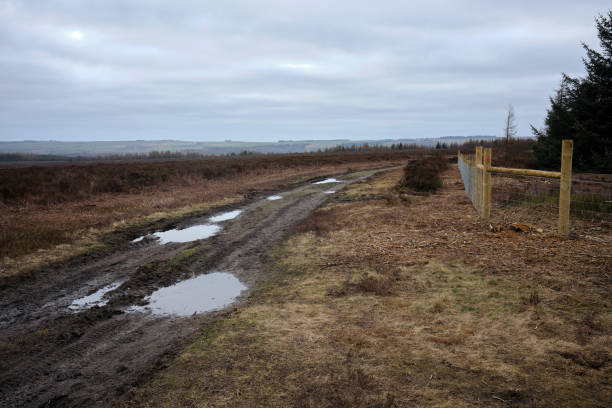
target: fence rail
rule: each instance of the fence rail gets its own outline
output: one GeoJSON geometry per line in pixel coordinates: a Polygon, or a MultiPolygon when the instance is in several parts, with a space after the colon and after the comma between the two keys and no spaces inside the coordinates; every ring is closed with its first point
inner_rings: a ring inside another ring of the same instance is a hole
{"type": "Polygon", "coordinates": [[[492,184],[491,179],[492,174],[498,174],[514,176],[537,177],[547,179],[559,179],[558,216],[557,229],[560,235],[568,235],[570,222],[570,208],[572,181],[572,162],[573,140],[564,140],[562,146],[561,168],[559,172],[499,167],[491,166],[492,152],[491,148],[476,147],[476,154],[463,154],[458,151],[458,165],[467,194],[481,218],[489,218],[491,211],[492,184]]]}

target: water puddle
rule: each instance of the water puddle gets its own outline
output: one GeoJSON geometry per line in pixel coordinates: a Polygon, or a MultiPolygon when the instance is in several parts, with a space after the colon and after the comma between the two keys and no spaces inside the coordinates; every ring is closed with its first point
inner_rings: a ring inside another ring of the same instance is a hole
{"type": "Polygon", "coordinates": [[[115,282],[110,284],[87,296],[75,300],[67,307],[71,310],[76,311],[87,309],[95,306],[103,306],[109,301],[102,297],[107,293],[119,287],[123,282],[115,282]]]}
{"type": "Polygon", "coordinates": [[[330,178],[320,181],[312,183],[314,184],[322,184],[333,183],[337,183],[342,182],[334,178],[330,178]]]}
{"type": "Polygon", "coordinates": [[[246,288],[233,274],[225,272],[215,272],[182,281],[172,286],[161,288],[145,298],[149,305],[131,307],[131,311],[150,311],[156,315],[169,315],[188,316],[199,313],[220,309],[234,302],[236,298],[246,288]]]}
{"type": "Polygon", "coordinates": [[[282,199],[283,197],[279,195],[273,195],[268,197],[267,196],[267,200],[272,200],[270,201],[282,199]]]}
{"type": "MultiPolygon", "coordinates": [[[[207,224],[203,225],[198,225],[182,229],[176,229],[160,232],[158,232],[137,238],[131,241],[133,243],[139,242],[148,237],[152,237],[159,240],[159,244],[164,244],[172,242],[182,243],[183,242],[188,242],[208,238],[213,236],[221,230],[220,226],[212,224],[207,224]]],[[[226,214],[222,214],[222,216],[227,216],[226,214]]],[[[230,217],[225,219],[231,219],[230,217]]]]}
{"type": "Polygon", "coordinates": [[[326,194],[332,194],[336,193],[336,190],[327,190],[323,192],[326,194]]]}
{"type": "Polygon", "coordinates": [[[204,225],[198,225],[179,230],[177,229],[154,233],[153,236],[159,238],[159,243],[163,245],[170,242],[188,242],[211,237],[221,230],[220,226],[212,224],[206,224],[204,225]]]}
{"type": "Polygon", "coordinates": [[[242,213],[243,210],[237,209],[239,210],[235,210],[220,214],[216,216],[211,217],[208,219],[212,222],[220,222],[233,219],[235,218],[242,213]]]}

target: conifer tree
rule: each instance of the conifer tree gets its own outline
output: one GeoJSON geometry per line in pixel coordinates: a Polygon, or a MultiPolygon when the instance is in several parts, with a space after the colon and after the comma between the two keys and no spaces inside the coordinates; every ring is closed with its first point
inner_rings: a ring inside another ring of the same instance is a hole
{"type": "Polygon", "coordinates": [[[555,97],[550,100],[552,106],[548,109],[544,130],[532,129],[538,140],[533,151],[541,167],[558,168],[560,163],[561,140],[566,139],[574,139],[574,167],[583,170],[612,173],[612,10],[604,16],[600,16],[595,20],[602,51],[595,50],[583,43],[587,55],[583,60],[587,74],[585,78],[574,78],[564,75],[555,97]]]}

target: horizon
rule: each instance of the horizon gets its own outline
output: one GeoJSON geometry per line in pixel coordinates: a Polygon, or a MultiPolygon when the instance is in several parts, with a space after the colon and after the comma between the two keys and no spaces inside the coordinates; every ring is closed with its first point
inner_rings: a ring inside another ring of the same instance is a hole
{"type": "Polygon", "coordinates": [[[373,6],[366,1],[314,2],[294,4],[270,0],[253,4],[248,1],[210,5],[191,0],[184,0],[170,4],[112,0],[91,5],[69,0],[50,0],[34,4],[17,0],[0,2],[0,64],[4,99],[0,100],[0,141],[53,140],[66,142],[152,140],[204,142],[234,141],[267,143],[282,140],[367,140],[436,138],[446,134],[501,136],[509,104],[514,107],[518,134],[529,138],[531,125],[541,129],[550,98],[559,84],[562,72],[572,76],[584,76],[582,42],[598,50],[594,19],[609,8],[607,2],[593,0],[577,3],[568,1],[518,2],[494,5],[482,0],[416,2],[382,1],[373,6]]]}
{"type": "MultiPolygon", "coordinates": [[[[503,139],[503,136],[489,135],[481,134],[483,135],[452,135],[429,137],[408,137],[392,138],[370,139],[365,138],[361,139],[342,138],[330,139],[288,139],[251,141],[245,140],[226,139],[222,140],[193,140],[171,139],[131,139],[71,140],[43,139],[2,140],[0,140],[0,143],[22,143],[37,142],[48,143],[52,142],[63,143],[87,143],[106,142],[110,143],[117,142],[143,142],[147,143],[160,142],[204,143],[269,143],[287,143],[310,142],[353,142],[390,141],[437,140],[457,138],[469,139],[486,138],[492,138],[503,139]]],[[[512,137],[515,139],[536,138],[532,135],[519,135],[512,137]]]]}

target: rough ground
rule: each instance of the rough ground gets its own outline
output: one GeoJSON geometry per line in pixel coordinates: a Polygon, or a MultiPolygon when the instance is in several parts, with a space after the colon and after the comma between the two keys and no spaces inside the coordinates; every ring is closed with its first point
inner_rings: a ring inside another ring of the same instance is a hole
{"type": "Polygon", "coordinates": [[[234,208],[214,208],[201,214],[201,219],[185,219],[178,223],[164,225],[163,221],[150,226],[151,230],[132,230],[117,234],[112,239],[124,244],[73,259],[32,273],[6,277],[0,283],[0,406],[108,406],[138,382],[144,381],[152,371],[164,365],[193,333],[231,311],[232,307],[222,311],[186,318],[154,317],[145,314],[125,312],[128,306],[142,303],[144,296],[151,294],[155,289],[194,275],[219,270],[232,272],[249,287],[266,279],[266,254],[283,238],[290,227],[308,215],[328,197],[324,190],[348,185],[366,173],[357,173],[345,178],[345,183],[314,185],[310,183],[286,192],[282,200],[270,201],[263,196],[255,197],[241,207],[244,211],[237,219],[224,222],[222,232],[206,240],[187,243],[171,243],[161,246],[151,240],[129,243],[141,233],[196,224],[217,213],[234,208]],[[70,313],[67,308],[73,300],[88,294],[114,281],[125,282],[109,295],[109,304],[79,313],[70,313]]]}
{"type": "Polygon", "coordinates": [[[165,368],[127,395],[124,406],[255,407],[609,407],[612,402],[612,290],[610,278],[612,267],[612,231],[575,224],[577,233],[566,239],[547,232],[490,231],[488,222],[479,221],[464,191],[455,166],[444,175],[444,186],[436,195],[398,197],[392,193],[401,173],[396,170],[350,186],[297,226],[293,234],[273,255],[268,268],[275,279],[254,288],[246,304],[209,326],[165,368]]]}
{"type": "MultiPolygon", "coordinates": [[[[176,161],[153,166],[140,162],[126,163],[116,168],[111,164],[102,165],[106,169],[92,178],[90,166],[59,166],[53,171],[35,171],[40,177],[29,178],[26,170],[0,171],[0,264],[0,278],[32,269],[55,262],[64,262],[77,255],[97,249],[106,235],[117,230],[170,218],[176,219],[207,210],[212,206],[235,204],[256,192],[284,190],[324,174],[341,174],[374,168],[390,167],[401,163],[416,153],[404,152],[390,158],[367,154],[361,155],[332,155],[324,158],[304,156],[256,157],[242,159],[214,160],[221,165],[218,176],[206,170],[207,162],[176,161]],[[118,182],[126,183],[120,192],[88,193],[90,187],[108,182],[113,187],[118,182]],[[19,189],[26,186],[34,190],[16,201],[7,196],[6,187],[19,189]],[[240,171],[243,160],[254,165],[250,170],[240,171]],[[155,175],[162,184],[144,182],[155,175]],[[117,171],[121,177],[110,176],[117,171]],[[64,195],[62,186],[68,189],[64,195]],[[269,162],[279,161],[275,166],[269,162]]],[[[215,163],[207,163],[216,168],[215,163]]]]}

